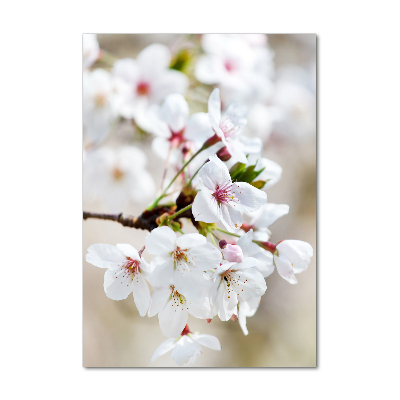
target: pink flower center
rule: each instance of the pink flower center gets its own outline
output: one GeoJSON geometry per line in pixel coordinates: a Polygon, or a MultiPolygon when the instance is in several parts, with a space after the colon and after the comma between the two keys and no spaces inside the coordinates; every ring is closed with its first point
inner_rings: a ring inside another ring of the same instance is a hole
{"type": "Polygon", "coordinates": [[[233,200],[234,196],[233,192],[232,191],[232,184],[231,182],[227,182],[221,186],[217,185],[213,194],[212,195],[217,201],[219,205],[224,204],[226,204],[233,200]]]}
{"type": "Polygon", "coordinates": [[[182,131],[176,132],[171,131],[171,135],[169,139],[172,145],[177,146],[183,142],[184,142],[183,134],[185,129],[180,130],[182,131]]]}
{"type": "Polygon", "coordinates": [[[113,173],[113,178],[117,181],[121,180],[122,179],[124,175],[123,171],[117,167],[116,166],[113,170],[112,175],[113,173]]]}
{"type": "Polygon", "coordinates": [[[137,83],[136,91],[138,95],[143,96],[148,95],[150,92],[150,85],[146,82],[142,82],[144,81],[137,83]]]}
{"type": "Polygon", "coordinates": [[[126,272],[133,274],[139,272],[140,272],[140,270],[139,265],[140,265],[139,261],[133,259],[129,257],[125,257],[127,258],[127,261],[124,263],[123,268],[125,268],[126,272]]]}
{"type": "Polygon", "coordinates": [[[225,69],[229,72],[232,72],[234,69],[234,65],[231,61],[227,60],[228,61],[225,61],[224,65],[225,69]]]}
{"type": "Polygon", "coordinates": [[[187,335],[188,334],[192,332],[190,331],[188,326],[187,323],[181,334],[181,336],[187,335]]]}

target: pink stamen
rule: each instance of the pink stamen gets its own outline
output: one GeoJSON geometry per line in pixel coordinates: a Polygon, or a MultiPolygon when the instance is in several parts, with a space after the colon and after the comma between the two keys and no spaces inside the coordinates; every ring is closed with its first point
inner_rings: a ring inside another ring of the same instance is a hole
{"type": "Polygon", "coordinates": [[[212,195],[217,201],[219,205],[222,204],[226,204],[233,200],[234,196],[233,192],[232,191],[232,184],[231,182],[227,182],[222,186],[220,188],[218,184],[213,194],[212,195]]]}
{"type": "Polygon", "coordinates": [[[150,85],[146,82],[139,82],[137,85],[136,90],[137,94],[141,96],[146,95],[148,95],[150,91],[150,85]]]}

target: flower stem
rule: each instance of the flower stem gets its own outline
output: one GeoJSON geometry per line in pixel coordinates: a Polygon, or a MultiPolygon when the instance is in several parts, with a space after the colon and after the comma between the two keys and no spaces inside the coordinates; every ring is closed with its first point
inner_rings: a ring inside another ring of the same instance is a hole
{"type": "Polygon", "coordinates": [[[190,187],[192,182],[192,181],[197,174],[207,161],[206,162],[202,164],[198,170],[193,174],[189,181],[187,185],[188,186],[190,187]]]}
{"type": "Polygon", "coordinates": [[[207,147],[203,146],[186,162],[184,164],[180,170],[177,173],[166,188],[161,194],[153,203],[153,204],[148,207],[150,210],[156,206],[157,206],[159,201],[164,197],[165,197],[165,193],[166,193],[173,183],[179,176],[184,170],[189,163],[201,152],[207,147]]]}
{"type": "Polygon", "coordinates": [[[175,218],[179,215],[188,210],[191,208],[192,208],[192,204],[189,204],[189,205],[185,207],[169,217],[167,218],[170,220],[174,219],[175,218]]]}
{"type": "Polygon", "coordinates": [[[215,229],[223,233],[233,236],[238,237],[240,238],[241,236],[227,231],[219,228],[217,228],[215,229]]]}

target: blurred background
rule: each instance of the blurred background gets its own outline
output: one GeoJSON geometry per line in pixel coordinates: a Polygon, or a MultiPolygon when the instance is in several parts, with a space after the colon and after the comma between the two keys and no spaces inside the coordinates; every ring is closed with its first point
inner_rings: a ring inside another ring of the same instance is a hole
{"type": "MultiPolygon", "coordinates": [[[[290,285],[275,272],[266,279],[267,290],[255,315],[247,319],[248,336],[244,336],[237,321],[222,322],[216,316],[210,324],[189,315],[190,330],[213,335],[219,338],[222,348],[221,352],[205,349],[193,367],[316,367],[316,35],[289,35],[266,35],[263,44],[271,56],[272,71],[268,72],[272,92],[258,104],[249,104],[249,136],[262,138],[263,144],[263,156],[279,164],[283,169],[282,178],[277,184],[267,190],[268,202],[289,204],[290,213],[277,220],[270,228],[272,232],[271,241],[275,243],[284,239],[298,239],[310,243],[314,249],[314,256],[308,269],[297,276],[298,285],[290,285]]],[[[160,331],[158,318],[140,317],[131,296],[122,301],[114,301],[107,298],[103,288],[104,271],[86,262],[85,257],[88,247],[95,243],[129,243],[140,250],[148,232],[124,227],[114,222],[90,219],[83,222],[83,367],[178,367],[167,353],[151,364],[150,359],[156,348],[166,339],[160,331]]],[[[201,35],[130,35],[98,34],[97,38],[102,54],[87,70],[100,68],[111,72],[113,60],[126,57],[135,58],[141,50],[153,43],[163,43],[170,49],[173,58],[183,49],[188,49],[189,61],[184,73],[189,74],[193,96],[186,96],[191,112],[207,111],[206,103],[200,99],[207,98],[215,85],[195,85],[193,75],[196,57],[204,53],[201,44],[201,35]]],[[[152,151],[153,137],[132,121],[121,118],[101,144],[112,148],[122,143],[131,144],[143,151],[147,158],[146,169],[157,187],[160,183],[165,162],[152,151]]],[[[118,211],[138,216],[149,203],[129,199],[120,210],[109,210],[100,197],[84,196],[83,210],[98,212],[118,211]]],[[[84,128],[84,175],[87,155],[95,145],[86,137],[84,128]]],[[[150,261],[152,257],[145,252],[146,261],[150,261]]],[[[89,185],[84,177],[84,188],[89,185]]]]}

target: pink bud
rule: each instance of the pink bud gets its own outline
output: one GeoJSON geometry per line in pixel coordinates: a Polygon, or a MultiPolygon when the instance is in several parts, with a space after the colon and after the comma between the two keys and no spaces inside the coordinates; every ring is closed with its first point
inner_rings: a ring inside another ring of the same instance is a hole
{"type": "Polygon", "coordinates": [[[236,245],[227,244],[223,250],[222,248],[222,253],[226,261],[233,262],[239,263],[243,261],[243,254],[242,250],[240,246],[236,245]]]}
{"type": "Polygon", "coordinates": [[[231,155],[228,150],[226,146],[222,148],[216,153],[216,154],[218,158],[222,161],[228,161],[231,157],[231,155]]]}
{"type": "Polygon", "coordinates": [[[233,321],[237,321],[238,319],[238,317],[234,314],[232,314],[231,319],[233,321]]]}
{"type": "Polygon", "coordinates": [[[219,246],[222,250],[223,249],[226,247],[227,243],[227,241],[223,239],[224,240],[220,240],[219,242],[219,246]]]}

